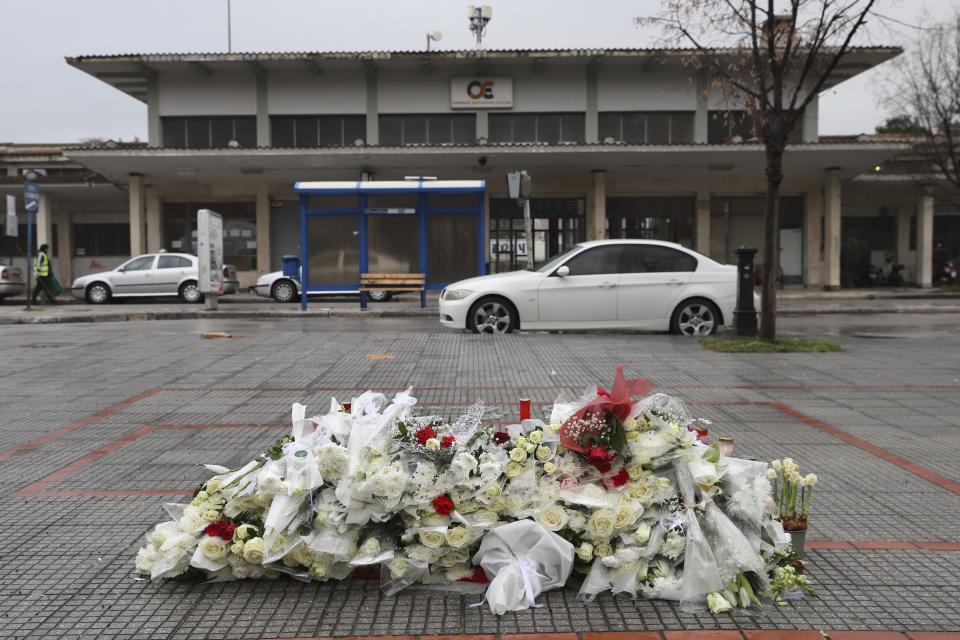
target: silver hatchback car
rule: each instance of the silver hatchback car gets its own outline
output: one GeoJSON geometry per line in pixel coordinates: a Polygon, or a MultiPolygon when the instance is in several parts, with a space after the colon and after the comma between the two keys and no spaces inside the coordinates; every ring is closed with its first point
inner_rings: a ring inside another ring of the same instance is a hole
{"type": "Polygon", "coordinates": [[[113,270],[85,275],[75,280],[71,288],[71,293],[75,298],[95,304],[105,304],[113,298],[130,297],[179,297],[190,304],[200,302],[203,298],[198,285],[199,274],[198,257],[180,253],[158,253],[135,257],[113,270]]]}

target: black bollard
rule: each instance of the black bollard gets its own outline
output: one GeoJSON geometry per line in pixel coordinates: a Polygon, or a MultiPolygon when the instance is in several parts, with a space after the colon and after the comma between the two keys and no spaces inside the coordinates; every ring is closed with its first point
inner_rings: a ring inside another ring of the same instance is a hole
{"type": "Polygon", "coordinates": [[[737,336],[750,337],[756,337],[758,329],[758,319],[754,301],[754,259],[758,249],[750,247],[742,246],[737,249],[738,262],[737,301],[734,313],[734,325],[737,336]]]}

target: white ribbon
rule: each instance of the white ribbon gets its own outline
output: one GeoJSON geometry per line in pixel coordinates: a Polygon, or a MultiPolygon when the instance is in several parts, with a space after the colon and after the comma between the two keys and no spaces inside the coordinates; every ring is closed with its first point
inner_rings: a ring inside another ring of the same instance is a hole
{"type": "MultiPolygon", "coordinates": [[[[523,594],[528,607],[537,608],[541,608],[545,605],[540,604],[536,604],[531,578],[531,574],[536,574],[536,566],[532,560],[525,554],[521,554],[514,559],[511,564],[519,569],[523,583],[523,594]]],[[[469,605],[470,608],[476,608],[482,606],[486,600],[486,596],[479,602],[469,605]]]]}
{"type": "Polygon", "coordinates": [[[668,515],[662,516],[659,521],[659,525],[665,532],[669,532],[672,528],[679,528],[682,533],[684,526],[684,518],[674,511],[668,515]]]}

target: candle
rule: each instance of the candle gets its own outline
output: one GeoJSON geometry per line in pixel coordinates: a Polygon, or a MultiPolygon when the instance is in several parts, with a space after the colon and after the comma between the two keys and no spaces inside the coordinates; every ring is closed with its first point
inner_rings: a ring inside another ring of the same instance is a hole
{"type": "Polygon", "coordinates": [[[342,408],[343,412],[348,413],[352,412],[351,411],[351,403],[349,402],[346,402],[342,403],[342,408]]]}
{"type": "Polygon", "coordinates": [[[728,457],[733,455],[734,449],[734,438],[730,436],[721,436],[719,439],[719,448],[722,455],[728,457]]]}
{"type": "Polygon", "coordinates": [[[520,421],[531,419],[531,401],[528,399],[521,399],[519,404],[520,414],[520,421]]]}

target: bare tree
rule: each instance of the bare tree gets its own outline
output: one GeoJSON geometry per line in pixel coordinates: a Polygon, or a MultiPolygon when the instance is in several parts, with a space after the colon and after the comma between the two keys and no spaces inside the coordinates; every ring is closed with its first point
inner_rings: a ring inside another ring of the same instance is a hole
{"type": "Polygon", "coordinates": [[[940,179],[948,188],[940,190],[940,196],[957,201],[960,190],[960,13],[956,13],[952,20],[944,24],[922,28],[923,33],[907,55],[897,61],[896,71],[886,91],[886,102],[894,109],[918,125],[918,141],[913,150],[918,159],[925,164],[924,172],[940,179]]]}
{"type": "Polygon", "coordinates": [[[864,25],[876,0],[662,0],[660,15],[637,21],[641,24],[660,25],[668,42],[694,48],[693,62],[709,78],[711,88],[720,90],[731,104],[739,105],[755,122],[757,138],[764,144],[766,156],[766,196],[763,233],[760,338],[767,340],[776,338],[776,298],[775,277],[778,258],[779,195],[783,177],[782,159],[791,135],[801,121],[805,109],[825,87],[828,79],[842,59],[850,52],[854,38],[864,25]]]}

